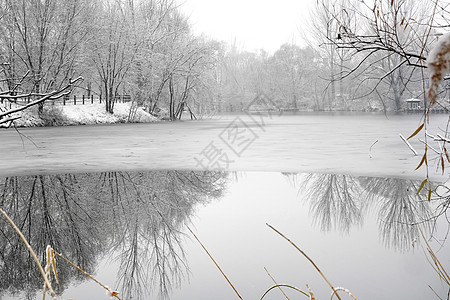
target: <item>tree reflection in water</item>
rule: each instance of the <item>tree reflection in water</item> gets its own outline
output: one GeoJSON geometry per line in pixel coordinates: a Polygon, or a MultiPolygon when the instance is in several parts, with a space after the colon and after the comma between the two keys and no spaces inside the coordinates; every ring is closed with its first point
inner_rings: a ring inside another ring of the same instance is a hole
{"type": "MultiPolygon", "coordinates": [[[[234,179],[223,172],[152,171],[139,173],[115,172],[91,174],[15,177],[5,178],[0,193],[0,205],[17,224],[43,261],[46,247],[49,244],[76,264],[91,273],[99,259],[112,254],[119,262],[118,289],[124,299],[146,299],[151,291],[158,291],[158,298],[166,298],[171,287],[177,286],[188,270],[182,245],[183,235],[181,231],[192,215],[196,205],[221,196],[228,178],[234,179]]],[[[417,223],[424,229],[429,229],[437,214],[446,213],[450,197],[438,197],[437,211],[431,208],[426,196],[416,194],[420,182],[397,179],[354,177],[346,175],[320,174],[303,175],[283,173],[294,185],[302,190],[314,220],[324,230],[338,229],[346,232],[362,223],[364,214],[371,210],[378,214],[380,233],[385,244],[403,250],[408,249],[414,239],[419,237],[417,223]]],[[[34,263],[16,233],[4,220],[0,220],[0,296],[6,292],[26,294],[27,298],[31,298],[42,289],[42,280],[34,263]]],[[[58,270],[62,284],[60,293],[75,280],[87,279],[66,263],[59,262],[58,270]]],[[[243,175],[235,172],[234,180],[238,181],[243,175]]]]}
{"type": "MultiPolygon", "coordinates": [[[[0,200],[0,204],[22,231],[36,252],[41,255],[41,261],[45,260],[45,250],[48,243],[58,249],[77,264],[88,272],[92,271],[97,253],[101,252],[101,237],[96,226],[90,226],[91,222],[89,211],[85,206],[85,202],[76,191],[78,185],[74,176],[68,175],[66,176],[47,176],[19,177],[6,178],[0,200]]],[[[0,239],[1,266],[0,271],[0,290],[13,292],[26,291],[29,297],[42,288],[42,279],[33,260],[29,255],[19,237],[5,220],[1,218],[0,225],[2,239],[0,239]]],[[[77,271],[62,263],[59,267],[60,276],[65,279],[62,283],[62,290],[72,279],[80,277],[77,271]]]]}
{"type": "Polygon", "coordinates": [[[417,224],[421,225],[422,230],[428,232],[434,219],[434,214],[428,201],[426,194],[417,194],[421,181],[406,180],[391,178],[360,178],[361,186],[366,190],[365,205],[370,210],[372,206],[377,209],[379,217],[380,234],[384,243],[389,246],[405,250],[409,249],[414,241],[420,238],[420,232],[417,224]]]}
{"type": "Polygon", "coordinates": [[[305,196],[310,205],[310,210],[313,215],[314,221],[320,224],[322,230],[328,231],[334,228],[348,232],[353,225],[358,225],[362,223],[361,204],[359,200],[360,190],[353,177],[346,175],[324,174],[307,174],[301,186],[306,192],[305,196]]]}
{"type": "MultiPolygon", "coordinates": [[[[320,224],[322,230],[328,231],[334,228],[347,232],[352,226],[361,224],[363,217],[363,213],[374,209],[378,215],[380,234],[385,245],[402,251],[407,250],[411,247],[414,241],[420,238],[420,233],[417,225],[420,224],[423,231],[429,231],[437,215],[433,211],[426,195],[421,194],[417,195],[417,191],[420,185],[420,181],[389,178],[378,178],[354,177],[347,175],[321,174],[308,174],[301,180],[300,189],[304,191],[305,200],[310,204],[311,212],[315,221],[320,224]]],[[[292,174],[290,179],[292,181],[292,174]]]]}
{"type": "MultiPolygon", "coordinates": [[[[98,259],[108,253],[119,253],[118,259],[120,260],[119,288],[124,299],[144,299],[153,287],[159,290],[159,298],[166,297],[170,287],[180,282],[187,269],[181,242],[182,235],[180,229],[189,219],[196,204],[221,195],[225,182],[226,174],[222,172],[198,172],[156,171],[139,173],[117,172],[93,174],[17,177],[6,178],[0,196],[0,204],[21,229],[36,252],[41,254],[43,262],[46,246],[49,244],[76,264],[88,272],[92,272],[98,259]]],[[[0,295],[6,292],[17,293],[25,291],[29,299],[42,288],[42,281],[39,273],[19,238],[6,222],[1,218],[0,225],[0,233],[3,237],[0,241],[0,295]]],[[[58,265],[58,270],[62,283],[61,292],[75,279],[83,278],[78,272],[61,261],[58,265]]]]}

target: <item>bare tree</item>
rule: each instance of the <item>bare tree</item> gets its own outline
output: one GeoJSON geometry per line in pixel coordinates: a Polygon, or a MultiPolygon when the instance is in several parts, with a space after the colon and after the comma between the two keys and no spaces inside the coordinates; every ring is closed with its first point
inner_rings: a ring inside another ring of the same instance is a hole
{"type": "MultiPolygon", "coordinates": [[[[347,0],[334,1],[326,0],[316,1],[315,6],[311,12],[310,22],[309,27],[311,34],[305,37],[310,46],[315,49],[320,53],[327,73],[329,73],[322,78],[328,81],[328,84],[323,92],[324,96],[327,100],[329,110],[333,109],[337,104],[338,100],[344,100],[344,83],[341,75],[348,66],[351,57],[346,49],[340,49],[333,44],[328,42],[329,36],[337,35],[338,29],[333,19],[343,14],[343,8],[350,2],[347,0]],[[339,89],[337,92],[337,84],[339,84],[339,89]]],[[[346,18],[346,25],[352,28],[357,26],[357,19],[355,15],[347,11],[346,18]]]]}
{"type": "Polygon", "coordinates": [[[125,3],[121,1],[104,0],[97,2],[96,8],[98,15],[95,19],[94,27],[96,32],[95,39],[91,50],[93,54],[92,60],[95,67],[101,83],[101,93],[104,97],[106,111],[110,113],[114,112],[115,97],[119,94],[119,89],[124,82],[125,77],[132,66],[137,52],[142,42],[134,39],[133,24],[130,20],[134,19],[132,2],[125,3]]]}
{"type": "Polygon", "coordinates": [[[283,107],[293,108],[296,109],[300,106],[304,107],[309,106],[305,99],[309,100],[314,97],[314,85],[315,79],[318,74],[317,69],[320,66],[313,61],[317,58],[317,54],[311,47],[301,48],[297,45],[287,44],[283,44],[270,58],[270,71],[269,78],[275,92],[276,98],[282,100],[283,107]]]}
{"type": "MultiPolygon", "coordinates": [[[[63,0],[51,0],[47,1],[33,0],[22,0],[18,1],[4,0],[0,6],[0,39],[2,39],[2,47],[0,47],[0,63],[4,65],[3,72],[5,76],[6,90],[21,93],[30,92],[33,100],[37,100],[43,94],[47,94],[54,90],[61,90],[76,74],[76,66],[79,55],[80,46],[88,31],[87,25],[89,2],[82,0],[73,1],[63,0]],[[14,86],[27,71],[29,74],[21,83],[20,87],[14,86]]],[[[42,114],[45,99],[37,103],[42,114]]]]}
{"type": "Polygon", "coordinates": [[[191,118],[196,118],[195,113],[200,105],[202,99],[199,99],[200,91],[208,90],[210,88],[208,80],[209,71],[214,68],[216,61],[214,58],[214,49],[212,45],[199,38],[194,38],[190,37],[184,48],[185,50],[184,57],[182,62],[169,80],[169,90],[170,94],[169,101],[169,116],[173,119],[181,119],[182,115],[185,110],[189,111],[191,118]]]}
{"type": "MultiPolygon", "coordinates": [[[[418,2],[410,0],[404,0],[384,1],[378,0],[370,4],[366,2],[348,2],[336,12],[330,12],[330,22],[336,28],[336,32],[330,32],[327,36],[327,43],[339,49],[344,49],[353,55],[356,62],[354,66],[340,74],[341,78],[353,75],[357,77],[363,77],[364,82],[372,80],[374,83],[363,96],[374,92],[379,93],[383,82],[388,84],[388,88],[392,90],[395,110],[401,110],[400,100],[403,93],[408,90],[408,85],[417,78],[417,68],[421,69],[426,68],[426,58],[431,45],[435,42],[440,30],[448,25],[442,25],[442,19],[448,15],[448,4],[439,0],[418,2]],[[350,25],[352,16],[357,16],[359,25],[355,27],[350,25]]],[[[424,77],[412,90],[419,90],[422,95],[425,88],[423,84],[424,77]]],[[[417,93],[411,90],[411,94],[417,93]]]]}
{"type": "Polygon", "coordinates": [[[160,50],[160,45],[164,43],[165,39],[174,33],[166,30],[165,24],[170,18],[171,12],[177,8],[172,0],[162,0],[156,1],[141,2],[135,11],[136,24],[140,24],[136,28],[136,36],[143,41],[142,47],[140,47],[135,60],[133,69],[130,70],[130,78],[129,82],[134,96],[134,104],[144,106],[148,112],[153,112],[156,107],[153,103],[158,103],[160,96],[167,81],[166,77],[159,83],[159,71],[163,63],[162,59],[163,55],[160,50]]]}

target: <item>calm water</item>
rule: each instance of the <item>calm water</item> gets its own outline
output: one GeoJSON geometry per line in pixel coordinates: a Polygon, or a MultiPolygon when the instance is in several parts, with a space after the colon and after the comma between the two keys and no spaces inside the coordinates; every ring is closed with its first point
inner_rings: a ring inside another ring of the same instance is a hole
{"type": "MultiPolygon", "coordinates": [[[[447,221],[433,218],[449,200],[434,194],[432,203],[415,194],[420,181],[384,178],[354,177],[345,175],[250,172],[227,173],[223,172],[153,171],[149,172],[116,172],[44,176],[10,177],[1,179],[0,204],[16,222],[37,252],[43,254],[48,243],[104,283],[119,290],[123,299],[169,298],[174,299],[237,299],[233,291],[201,247],[188,231],[186,225],[191,228],[228,276],[244,299],[258,299],[273,283],[265,271],[265,266],[277,282],[291,284],[303,290],[309,285],[318,299],[329,299],[330,289],[309,262],[287,242],[265,225],[269,223],[285,234],[310,256],[335,286],[344,286],[360,299],[436,299],[429,285],[442,296],[446,295],[446,289],[432,269],[420,244],[417,227],[409,225],[420,223],[423,230],[434,237],[432,244],[442,262],[448,266],[450,257],[449,247],[444,241],[448,226],[447,221]]],[[[0,299],[22,299],[27,295],[32,299],[41,299],[42,280],[20,241],[2,218],[0,224],[0,299]],[[10,293],[19,293],[15,298],[10,293]]],[[[80,275],[63,261],[57,260],[62,286],[61,291],[64,299],[106,299],[104,289],[80,275]]],[[[274,290],[264,299],[285,299],[279,290],[274,290]]],[[[447,196],[447,188],[440,186],[437,190],[441,196],[447,196]]],[[[299,299],[304,297],[286,290],[287,294],[299,299]]]]}

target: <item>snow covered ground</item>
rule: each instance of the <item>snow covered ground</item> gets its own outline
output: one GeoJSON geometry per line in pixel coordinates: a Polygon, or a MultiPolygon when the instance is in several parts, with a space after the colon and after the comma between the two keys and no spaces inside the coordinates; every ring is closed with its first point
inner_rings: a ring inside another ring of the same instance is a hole
{"type": "Polygon", "coordinates": [[[134,115],[129,120],[131,103],[116,103],[114,106],[114,114],[106,113],[104,104],[75,105],[61,106],[63,114],[70,125],[85,124],[117,123],[123,123],[130,122],[143,123],[154,122],[158,120],[157,118],[144,111],[142,108],[137,108],[134,115]]]}
{"type": "MultiPolygon", "coordinates": [[[[45,114],[53,125],[86,125],[101,124],[124,123],[130,122],[133,123],[146,123],[158,121],[159,119],[146,112],[141,108],[136,108],[133,114],[130,114],[131,103],[116,103],[114,107],[114,114],[106,113],[104,104],[98,104],[74,105],[70,105],[62,106],[58,105],[45,107],[47,108],[45,114]]],[[[36,111],[36,107],[28,110],[21,112],[21,118],[16,121],[16,126],[21,127],[32,127],[45,126],[46,122],[38,117],[36,111]]]]}

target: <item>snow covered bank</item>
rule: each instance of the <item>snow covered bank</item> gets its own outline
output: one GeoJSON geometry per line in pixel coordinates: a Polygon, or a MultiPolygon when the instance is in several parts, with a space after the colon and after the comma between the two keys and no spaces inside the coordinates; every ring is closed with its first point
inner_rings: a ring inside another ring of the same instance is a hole
{"type": "Polygon", "coordinates": [[[65,119],[68,123],[68,125],[89,124],[118,123],[134,122],[137,123],[145,123],[158,121],[158,119],[146,112],[141,108],[137,108],[130,114],[131,103],[116,103],[114,106],[114,114],[107,113],[103,104],[76,105],[62,106],[62,113],[65,119]]]}
{"type": "Polygon", "coordinates": [[[131,103],[116,103],[114,107],[114,114],[106,113],[104,104],[70,105],[62,106],[56,105],[46,107],[42,119],[37,116],[36,108],[22,112],[22,117],[16,121],[16,126],[21,127],[34,127],[50,125],[84,125],[101,124],[124,123],[145,123],[158,121],[159,119],[146,112],[141,108],[134,108],[130,114],[131,103]]]}

